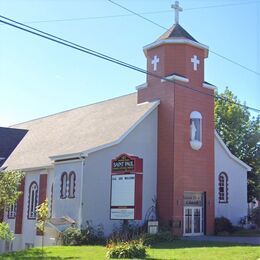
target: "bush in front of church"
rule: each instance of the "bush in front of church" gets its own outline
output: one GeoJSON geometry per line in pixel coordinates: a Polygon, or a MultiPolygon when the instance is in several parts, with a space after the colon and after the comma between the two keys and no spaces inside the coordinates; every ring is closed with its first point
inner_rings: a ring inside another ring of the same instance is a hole
{"type": "Polygon", "coordinates": [[[234,228],[230,220],[229,219],[222,216],[223,217],[217,218],[215,218],[215,233],[216,235],[223,234],[221,235],[232,233],[234,229],[234,228]]]}
{"type": "Polygon", "coordinates": [[[124,242],[112,242],[107,244],[107,250],[106,257],[109,258],[124,259],[122,258],[134,259],[139,258],[137,259],[142,259],[146,257],[146,247],[141,239],[137,240],[133,240],[124,242]]]}
{"type": "Polygon", "coordinates": [[[63,233],[62,242],[63,240],[63,245],[70,245],[68,246],[75,245],[104,245],[105,243],[105,239],[104,237],[103,226],[99,224],[95,230],[88,222],[87,225],[83,228],[85,229],[80,229],[72,226],[66,229],[63,233]]]}
{"type": "Polygon", "coordinates": [[[256,224],[257,227],[260,228],[260,207],[256,207],[258,208],[254,208],[251,213],[250,216],[250,220],[255,224],[256,224]]]}
{"type": "Polygon", "coordinates": [[[81,245],[82,243],[82,235],[81,230],[75,227],[68,227],[63,233],[63,244],[66,245],[70,246],[75,245],[81,245]]]}

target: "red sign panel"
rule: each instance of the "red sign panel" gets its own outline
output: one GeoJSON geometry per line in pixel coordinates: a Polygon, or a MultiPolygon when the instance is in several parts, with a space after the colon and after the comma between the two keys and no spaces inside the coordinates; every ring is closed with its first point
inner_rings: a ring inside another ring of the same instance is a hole
{"type": "Polygon", "coordinates": [[[119,173],[134,172],[139,173],[143,172],[143,160],[140,158],[139,157],[126,154],[121,154],[121,155],[116,158],[117,159],[112,160],[112,173],[119,173]]]}
{"type": "Polygon", "coordinates": [[[143,167],[143,160],[139,157],[126,154],[122,154],[112,161],[111,189],[111,198],[110,215],[110,219],[125,219],[142,220],[142,202],[143,180],[143,173],[142,175],[143,167]]]}

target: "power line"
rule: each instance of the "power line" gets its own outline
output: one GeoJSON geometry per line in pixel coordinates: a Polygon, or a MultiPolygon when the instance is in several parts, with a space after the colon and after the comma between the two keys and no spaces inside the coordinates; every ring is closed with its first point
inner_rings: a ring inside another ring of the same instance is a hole
{"type": "MultiPolygon", "coordinates": [[[[44,23],[63,22],[80,21],[88,20],[107,19],[115,18],[128,17],[135,16],[135,14],[119,14],[118,15],[114,15],[94,16],[84,17],[72,18],[56,19],[42,20],[28,21],[24,22],[27,24],[44,23]]],[[[217,8],[233,6],[237,6],[247,4],[260,3],[259,0],[257,1],[251,1],[243,2],[218,5],[207,6],[203,6],[191,8],[185,8],[184,11],[190,11],[204,9],[217,8]]],[[[157,14],[168,13],[172,13],[172,11],[170,10],[161,10],[159,11],[141,12],[140,15],[148,15],[157,14]]]]}
{"type": "Polygon", "coordinates": [[[201,9],[217,8],[225,7],[234,6],[244,5],[247,4],[260,3],[259,1],[249,1],[245,2],[241,2],[235,3],[225,4],[217,5],[205,6],[190,8],[185,8],[184,11],[198,10],[201,9]]]}
{"type": "MultiPolygon", "coordinates": [[[[85,53],[92,55],[97,57],[114,63],[131,69],[139,72],[171,83],[174,84],[174,82],[166,77],[164,77],[140,68],[112,57],[77,44],[66,40],[56,36],[37,29],[11,19],[0,15],[0,17],[6,20],[10,21],[11,22],[7,22],[0,19],[0,22],[13,27],[35,35],[46,39],[63,45],[85,53]],[[14,24],[11,23],[16,23],[14,24]]],[[[241,104],[227,99],[222,97],[219,95],[214,95],[200,91],[191,87],[178,83],[178,85],[191,90],[198,93],[209,96],[219,99],[221,99],[227,102],[232,103],[245,108],[252,110],[256,112],[260,112],[260,109],[255,108],[247,106],[241,104]]]]}
{"type": "MultiPolygon", "coordinates": [[[[116,5],[121,8],[128,11],[129,12],[155,25],[168,31],[169,29],[147,18],[133,11],[126,7],[111,0],[107,0],[110,2],[115,5],[116,5]]],[[[225,56],[220,54],[215,51],[213,51],[209,49],[209,53],[210,52],[225,60],[230,62],[242,68],[259,76],[260,76],[260,72],[255,71],[237,62],[232,60],[229,58],[225,57],[225,56]]]]}

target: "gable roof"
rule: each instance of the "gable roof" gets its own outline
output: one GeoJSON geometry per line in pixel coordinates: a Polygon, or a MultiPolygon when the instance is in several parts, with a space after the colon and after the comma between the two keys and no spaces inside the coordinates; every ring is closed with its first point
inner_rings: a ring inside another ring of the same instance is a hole
{"type": "Polygon", "coordinates": [[[237,163],[241,165],[243,167],[248,171],[251,171],[252,168],[241,160],[231,153],[230,151],[224,142],[219,135],[215,129],[215,138],[220,144],[225,151],[228,156],[237,163]]]}
{"type": "Polygon", "coordinates": [[[166,39],[171,38],[183,38],[188,39],[197,42],[199,42],[189,34],[183,27],[178,24],[175,24],[163,34],[160,36],[158,40],[166,39]]]}
{"type": "Polygon", "coordinates": [[[6,160],[10,155],[18,144],[26,134],[27,132],[27,130],[11,128],[4,127],[0,127],[0,167],[3,165],[6,160]]]}
{"type": "Polygon", "coordinates": [[[94,104],[81,107],[67,111],[23,123],[13,126],[16,128],[27,129],[29,130],[26,136],[17,147],[8,159],[5,164],[10,169],[24,169],[45,167],[51,165],[51,161],[50,156],[80,153],[86,151],[94,151],[96,147],[101,147],[105,148],[106,145],[116,144],[116,141],[121,140],[139,122],[159,104],[158,102],[145,103],[137,105],[137,95],[134,93],[94,104]]]}

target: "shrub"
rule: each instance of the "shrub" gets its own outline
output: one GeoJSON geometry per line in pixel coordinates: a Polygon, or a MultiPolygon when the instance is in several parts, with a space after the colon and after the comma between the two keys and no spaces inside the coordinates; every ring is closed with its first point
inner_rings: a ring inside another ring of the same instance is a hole
{"type": "Polygon", "coordinates": [[[82,243],[82,237],[81,230],[75,227],[68,227],[63,233],[63,244],[66,245],[81,245],[82,243]]]}
{"type": "Polygon", "coordinates": [[[221,218],[216,218],[215,221],[215,234],[223,233],[228,232],[226,233],[231,233],[233,231],[233,227],[232,224],[229,219],[228,219],[224,217],[219,217],[221,218]]]}
{"type": "Polygon", "coordinates": [[[100,223],[97,227],[97,229],[95,229],[87,222],[86,228],[81,230],[82,238],[82,244],[85,245],[103,245],[105,244],[104,231],[103,227],[100,223]]]}
{"type": "Polygon", "coordinates": [[[260,227],[260,207],[258,207],[254,209],[253,208],[250,218],[253,223],[257,225],[257,227],[260,227]]]}
{"type": "Polygon", "coordinates": [[[173,237],[171,232],[169,231],[162,231],[164,232],[159,232],[156,234],[149,234],[147,233],[142,236],[142,238],[144,242],[145,245],[153,245],[157,243],[164,242],[169,242],[173,241],[174,237],[173,237]]]}
{"type": "Polygon", "coordinates": [[[74,227],[70,227],[66,229],[63,233],[63,244],[66,245],[97,245],[101,244],[103,245],[105,244],[105,240],[104,236],[103,227],[102,225],[98,225],[96,230],[87,222],[87,224],[85,228],[81,230],[78,228],[74,227]]]}
{"type": "Polygon", "coordinates": [[[106,257],[109,258],[115,258],[119,259],[126,258],[133,259],[135,258],[142,259],[146,257],[146,248],[144,245],[142,240],[132,240],[132,241],[116,243],[113,242],[107,245],[107,250],[106,257]]]}
{"type": "Polygon", "coordinates": [[[145,226],[140,226],[134,222],[130,221],[129,222],[126,226],[122,221],[120,225],[121,226],[114,226],[112,234],[108,237],[108,241],[111,243],[112,242],[118,243],[121,242],[134,240],[138,240],[143,233],[145,229],[145,226]]]}

